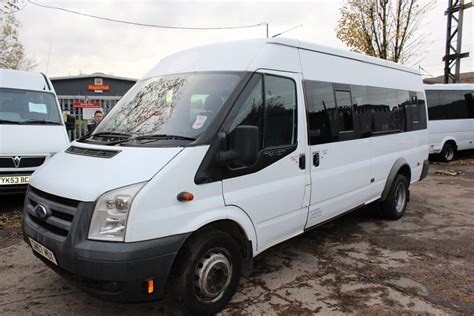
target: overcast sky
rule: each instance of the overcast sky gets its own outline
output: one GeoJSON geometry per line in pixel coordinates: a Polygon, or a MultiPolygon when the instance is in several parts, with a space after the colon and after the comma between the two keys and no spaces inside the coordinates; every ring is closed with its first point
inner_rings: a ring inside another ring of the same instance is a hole
{"type": "MultiPolygon", "coordinates": [[[[212,31],[200,31],[157,29],[115,23],[97,20],[64,12],[46,9],[27,4],[25,8],[16,14],[22,25],[20,36],[28,55],[32,56],[38,63],[37,71],[46,72],[50,77],[100,72],[134,78],[139,78],[164,57],[180,50],[203,44],[229,40],[265,37],[265,26],[238,30],[212,31]]],[[[287,1],[190,1],[100,0],[64,1],[33,0],[37,2],[106,17],[151,24],[204,27],[257,24],[264,21],[270,23],[270,36],[300,24],[304,26],[287,33],[284,36],[341,48],[346,46],[336,38],[336,27],[342,0],[317,0],[301,2],[287,1]]],[[[448,0],[438,0],[434,8],[426,17],[420,31],[427,43],[423,59],[420,64],[426,70],[425,75],[441,75],[444,67],[441,61],[445,48],[446,18],[444,14],[448,0]]],[[[474,43],[473,20],[474,8],[465,11],[463,51],[471,51],[471,57],[462,61],[462,71],[473,71],[474,43]]]]}

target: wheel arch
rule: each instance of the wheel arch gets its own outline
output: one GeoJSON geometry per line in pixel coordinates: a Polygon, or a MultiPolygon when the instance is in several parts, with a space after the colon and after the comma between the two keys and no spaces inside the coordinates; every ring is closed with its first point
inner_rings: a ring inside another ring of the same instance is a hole
{"type": "Polygon", "coordinates": [[[386,200],[393,182],[395,178],[398,174],[401,174],[406,177],[408,181],[408,185],[410,185],[411,179],[411,170],[410,166],[407,161],[403,158],[398,158],[393,165],[390,171],[386,181],[382,195],[380,200],[382,201],[386,200]]]}

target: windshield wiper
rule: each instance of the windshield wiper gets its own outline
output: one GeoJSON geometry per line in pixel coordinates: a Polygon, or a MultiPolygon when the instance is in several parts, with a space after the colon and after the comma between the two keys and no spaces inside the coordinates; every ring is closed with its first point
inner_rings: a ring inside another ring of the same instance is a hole
{"type": "Polygon", "coordinates": [[[130,135],[128,134],[123,133],[109,132],[98,132],[100,133],[96,133],[89,136],[92,137],[112,137],[110,138],[118,137],[122,137],[122,138],[126,137],[130,137],[130,135]]]}
{"type": "Polygon", "coordinates": [[[59,122],[57,122],[41,119],[43,120],[35,119],[30,119],[20,122],[20,124],[28,125],[29,124],[37,124],[54,125],[63,125],[59,122]]]}
{"type": "Polygon", "coordinates": [[[0,119],[0,124],[21,124],[21,122],[8,120],[0,119]]]}
{"type": "Polygon", "coordinates": [[[197,140],[195,138],[178,135],[164,134],[152,134],[150,135],[142,135],[131,139],[131,141],[151,140],[154,141],[154,140],[165,139],[171,139],[186,140],[193,141],[197,140]]]}

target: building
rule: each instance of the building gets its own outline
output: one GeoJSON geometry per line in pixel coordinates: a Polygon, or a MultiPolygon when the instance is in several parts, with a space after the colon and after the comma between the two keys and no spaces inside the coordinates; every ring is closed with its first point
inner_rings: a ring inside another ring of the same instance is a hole
{"type": "Polygon", "coordinates": [[[70,139],[75,139],[87,133],[87,125],[93,118],[95,111],[99,110],[106,114],[136,82],[136,79],[108,75],[101,73],[94,73],[90,75],[80,75],[50,78],[59,100],[62,111],[72,115],[76,118],[75,128],[69,131],[70,139]]]}
{"type": "MultiPolygon", "coordinates": [[[[474,72],[466,72],[460,74],[460,79],[459,83],[474,83],[474,72]]],[[[444,75],[439,76],[430,78],[426,78],[422,81],[427,84],[431,84],[444,83],[444,75]]]]}

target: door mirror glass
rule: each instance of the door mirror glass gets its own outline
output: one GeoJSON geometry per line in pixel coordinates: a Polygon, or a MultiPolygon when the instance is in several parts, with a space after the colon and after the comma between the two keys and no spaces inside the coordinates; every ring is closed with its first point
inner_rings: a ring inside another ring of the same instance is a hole
{"type": "Polygon", "coordinates": [[[235,162],[239,165],[246,166],[252,166],[257,160],[260,144],[259,128],[255,126],[241,125],[236,128],[228,140],[231,145],[231,149],[227,151],[223,151],[218,154],[218,160],[225,162],[235,162]]]}

